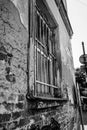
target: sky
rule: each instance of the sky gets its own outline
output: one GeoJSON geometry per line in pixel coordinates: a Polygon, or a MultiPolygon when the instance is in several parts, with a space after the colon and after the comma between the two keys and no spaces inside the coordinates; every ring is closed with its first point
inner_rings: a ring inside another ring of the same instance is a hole
{"type": "Polygon", "coordinates": [[[87,0],[67,0],[67,4],[68,12],[69,19],[74,33],[71,40],[72,50],[73,55],[74,67],[77,68],[81,66],[82,65],[79,60],[79,57],[83,54],[82,43],[83,42],[84,42],[85,48],[85,52],[87,55],[87,0]]]}

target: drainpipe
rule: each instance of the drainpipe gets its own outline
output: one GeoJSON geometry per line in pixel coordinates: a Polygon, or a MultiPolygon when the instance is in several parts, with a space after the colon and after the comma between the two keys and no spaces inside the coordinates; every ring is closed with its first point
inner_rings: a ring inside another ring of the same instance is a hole
{"type": "Polygon", "coordinates": [[[25,96],[29,96],[30,92],[29,85],[29,71],[30,61],[29,63],[30,56],[29,51],[30,53],[30,18],[31,8],[30,4],[31,6],[31,0],[28,0],[28,37],[27,50],[27,95],[25,96]]]}

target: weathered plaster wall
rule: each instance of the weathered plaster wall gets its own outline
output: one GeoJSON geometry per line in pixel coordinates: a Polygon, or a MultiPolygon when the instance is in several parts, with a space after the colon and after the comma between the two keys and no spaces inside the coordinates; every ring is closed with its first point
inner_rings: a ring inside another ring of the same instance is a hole
{"type": "MultiPolygon", "coordinates": [[[[25,103],[25,97],[27,89],[27,77],[26,73],[27,65],[27,47],[28,37],[27,24],[25,21],[21,21],[19,12],[18,10],[13,3],[9,0],[0,0],[0,47],[4,47],[8,53],[12,54],[11,62],[10,65],[7,61],[3,60],[0,60],[0,130],[4,128],[4,125],[6,129],[9,130],[16,127],[16,126],[20,126],[23,118],[22,116],[24,111],[25,103]],[[7,74],[7,69],[10,68],[9,78],[11,79],[13,75],[14,75],[15,80],[14,82],[11,80],[10,81],[6,78],[7,74]]],[[[22,3],[19,5],[21,6],[24,4],[22,3]]],[[[23,19],[25,19],[24,16],[23,19]]],[[[21,9],[20,10],[21,12],[21,9]]]]}
{"type": "Polygon", "coordinates": [[[62,81],[66,83],[67,87],[69,87],[69,89],[71,92],[69,95],[71,100],[73,100],[72,93],[72,88],[74,81],[73,75],[74,73],[73,64],[73,60],[71,47],[70,38],[68,34],[67,30],[63,21],[59,12],[58,8],[55,3],[54,0],[50,1],[51,0],[46,0],[54,16],[56,21],[57,21],[59,30],[59,41],[61,53],[62,67],[62,81]]]}
{"type": "Polygon", "coordinates": [[[14,4],[18,10],[19,12],[20,18],[22,23],[26,28],[28,31],[28,0],[11,0],[14,4]]]}

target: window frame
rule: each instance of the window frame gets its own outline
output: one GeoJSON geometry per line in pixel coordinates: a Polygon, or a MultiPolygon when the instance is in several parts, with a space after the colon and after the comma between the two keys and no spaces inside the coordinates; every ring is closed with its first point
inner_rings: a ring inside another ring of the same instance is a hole
{"type": "MultiPolygon", "coordinates": [[[[35,63],[35,75],[34,75],[35,77],[35,95],[38,97],[46,98],[44,97],[49,98],[57,98],[59,97],[55,96],[55,88],[58,92],[58,88],[57,83],[56,83],[52,84],[52,83],[50,84],[51,83],[42,82],[41,80],[37,80],[36,76],[37,78],[37,71],[36,73],[37,69],[37,63],[35,63]],[[49,93],[42,95],[38,95],[37,92],[37,87],[36,89],[37,85],[36,84],[38,84],[49,87],[49,93]],[[50,92],[51,90],[51,94],[49,94],[50,92]]],[[[56,66],[56,62],[55,47],[55,42],[54,38],[53,38],[52,42],[50,39],[51,45],[52,43],[54,47],[54,51],[53,48],[52,47],[48,48],[48,49],[53,49],[48,51],[46,52],[50,54],[47,54],[48,56],[45,55],[45,53],[41,52],[42,53],[44,54],[40,54],[42,55],[40,56],[44,55],[47,57],[45,58],[49,58],[48,61],[52,59],[53,59],[52,62],[53,62],[55,67],[54,68],[52,64],[53,70],[50,71],[53,71],[53,81],[54,82],[56,81],[57,82],[57,78],[57,76],[55,81],[55,76],[54,75],[57,75],[55,74],[54,74],[57,70],[56,66]],[[52,52],[53,51],[55,52],[52,52]]],[[[38,14],[40,18],[39,24],[40,24],[42,23],[40,22],[42,21],[43,23],[42,24],[44,24],[43,26],[46,26],[46,29],[48,29],[48,33],[51,33],[52,35],[51,37],[55,37],[54,32],[55,28],[50,27],[50,25],[49,25],[44,17],[44,16],[37,6],[36,4],[35,9],[36,7],[35,13],[35,17],[37,17],[37,16],[38,14]]],[[[38,38],[37,37],[35,34],[35,43],[34,46],[35,54],[34,52],[35,56],[34,54],[35,58],[35,62],[37,62],[37,55],[36,57],[37,53],[36,51],[40,52],[40,49],[38,48],[36,44],[38,43],[39,44],[44,48],[47,49],[47,48],[47,46],[44,46],[42,42],[39,40],[42,40],[38,38]]],[[[38,32],[38,30],[37,32],[35,28],[35,33],[36,35],[38,32]]],[[[41,25],[40,26],[40,28],[39,32],[41,33],[41,25]]],[[[39,37],[40,35],[40,38],[41,38],[41,35],[40,33],[39,37]]],[[[46,39],[48,40],[51,38],[46,39]]],[[[36,19],[35,19],[36,21],[38,20],[36,19]]],[[[49,45],[49,40],[48,43],[49,45]]],[[[49,61],[48,63],[50,63],[49,61]]],[[[48,73],[49,75],[49,72],[48,73]]],[[[52,77],[51,78],[52,80],[52,77]]]]}
{"type": "MultiPolygon", "coordinates": [[[[46,103],[46,104],[45,108],[44,106],[41,108],[46,109],[53,107],[57,107],[59,104],[60,103],[65,102],[69,99],[65,99],[61,97],[53,97],[37,96],[36,94],[36,90],[35,86],[36,88],[35,80],[36,82],[35,75],[36,75],[35,70],[35,59],[36,61],[35,56],[35,34],[36,32],[35,27],[36,9],[36,5],[37,1],[38,1],[39,5],[41,5],[41,2],[44,3],[45,6],[41,7],[41,9],[46,9],[42,11],[45,12],[47,16],[49,16],[47,21],[48,21],[49,26],[50,24],[51,29],[55,29],[55,32],[58,32],[54,34],[56,34],[56,49],[56,50],[59,49],[59,46],[61,45],[57,45],[57,41],[59,44],[59,39],[58,40],[57,38],[59,38],[59,32],[58,33],[59,28],[58,24],[55,19],[55,18],[52,13],[46,2],[46,0],[35,0],[29,0],[29,31],[28,29],[29,33],[29,42],[27,48],[28,52],[27,50],[27,73],[26,71],[27,75],[27,92],[26,97],[29,102],[33,104],[28,107],[31,109],[35,109],[36,111],[37,107],[39,110],[38,103],[42,102],[46,103]],[[52,24],[49,23],[50,20],[52,24]],[[51,106],[50,104],[51,102],[51,106]],[[44,8],[45,7],[47,8],[44,8]]],[[[61,81],[61,57],[60,50],[59,50],[58,50],[58,54],[56,54],[57,56],[57,66],[56,64],[57,69],[60,74],[60,79],[61,81]],[[58,63],[59,60],[60,63],[58,63]],[[59,70],[58,68],[59,66],[59,70]]],[[[59,80],[58,80],[59,76],[57,74],[57,80],[59,81],[57,84],[59,91],[60,94],[61,88],[59,85],[60,85],[60,81],[59,80]]],[[[54,85],[53,87],[55,87],[54,85]]]]}

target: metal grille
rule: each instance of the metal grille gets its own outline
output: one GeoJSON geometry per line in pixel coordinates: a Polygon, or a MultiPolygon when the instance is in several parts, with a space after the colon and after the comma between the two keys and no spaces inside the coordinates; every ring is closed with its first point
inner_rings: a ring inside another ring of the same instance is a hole
{"type": "Polygon", "coordinates": [[[35,73],[36,71],[35,76],[35,92],[36,96],[40,96],[53,97],[55,96],[55,90],[59,89],[58,88],[56,85],[56,65],[55,48],[55,44],[53,40],[53,32],[42,16],[38,10],[37,8],[36,11],[36,28],[35,45],[35,73]]]}

